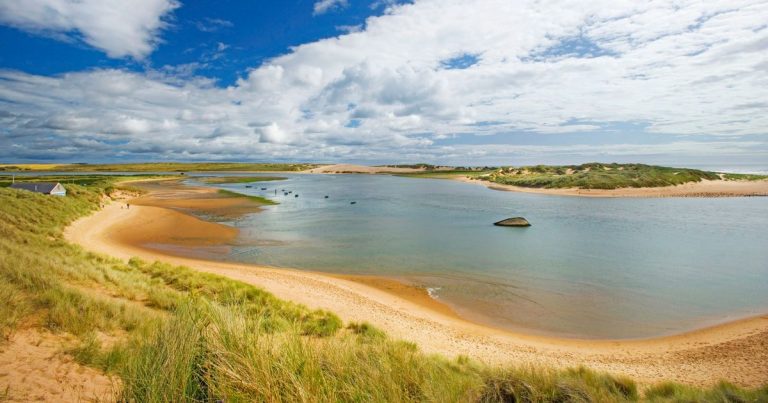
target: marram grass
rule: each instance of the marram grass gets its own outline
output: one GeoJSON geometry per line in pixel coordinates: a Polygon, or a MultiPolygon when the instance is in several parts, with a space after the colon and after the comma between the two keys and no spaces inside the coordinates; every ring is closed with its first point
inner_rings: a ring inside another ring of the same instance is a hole
{"type": "Polygon", "coordinates": [[[500,184],[534,188],[560,188],[605,189],[656,187],[672,186],[705,180],[759,180],[768,179],[768,176],[737,174],[722,174],[714,172],[694,169],[665,167],[641,164],[590,163],[586,164],[563,166],[550,166],[544,165],[517,167],[506,167],[478,177],[481,179],[500,184]]]}
{"type": "Polygon", "coordinates": [[[489,368],[464,357],[452,359],[422,353],[413,343],[394,340],[368,323],[343,323],[335,314],[280,300],[251,285],[186,268],[134,259],[127,263],[81,250],[63,240],[62,231],[70,222],[96,209],[106,188],[120,187],[109,179],[83,187],[71,185],[67,197],[51,197],[18,190],[0,189],[0,343],[5,342],[23,323],[74,336],[75,342],[65,348],[77,361],[114,375],[119,379],[117,400],[137,402],[251,402],[614,402],[643,400],[665,402],[768,402],[768,389],[745,390],[723,382],[707,391],[666,382],[641,392],[632,380],[580,368],[565,370],[517,366],[512,361],[507,368],[489,368]]]}

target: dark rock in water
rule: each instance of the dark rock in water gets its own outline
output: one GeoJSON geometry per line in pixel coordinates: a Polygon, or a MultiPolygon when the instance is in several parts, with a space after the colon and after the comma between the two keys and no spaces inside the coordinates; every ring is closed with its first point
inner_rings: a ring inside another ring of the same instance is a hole
{"type": "Polygon", "coordinates": [[[494,225],[499,226],[522,227],[527,227],[532,225],[524,218],[522,217],[515,217],[502,220],[494,223],[494,225]]]}

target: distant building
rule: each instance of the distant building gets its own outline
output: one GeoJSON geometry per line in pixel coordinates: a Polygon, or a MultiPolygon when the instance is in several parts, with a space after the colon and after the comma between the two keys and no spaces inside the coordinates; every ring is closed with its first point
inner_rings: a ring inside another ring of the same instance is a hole
{"type": "Polygon", "coordinates": [[[14,183],[9,187],[15,189],[20,189],[34,192],[58,196],[66,196],[66,190],[63,185],[57,182],[32,182],[28,183],[14,183]]]}

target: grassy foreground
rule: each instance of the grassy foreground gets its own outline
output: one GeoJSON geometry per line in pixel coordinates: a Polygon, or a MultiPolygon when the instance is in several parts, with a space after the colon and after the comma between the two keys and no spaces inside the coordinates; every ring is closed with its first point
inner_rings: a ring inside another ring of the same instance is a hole
{"type": "Polygon", "coordinates": [[[550,166],[544,165],[502,168],[478,178],[501,184],[535,188],[560,188],[605,189],[654,187],[672,186],[692,182],[699,182],[703,180],[757,180],[768,179],[768,176],[740,174],[722,174],[694,169],[665,167],[640,164],[619,164],[587,163],[589,164],[562,166],[550,166]]]}
{"type": "Polygon", "coordinates": [[[704,391],[675,384],[662,384],[640,393],[632,380],[598,373],[586,369],[556,370],[523,367],[489,368],[465,358],[451,360],[421,353],[414,344],[389,339],[384,333],[365,323],[343,324],[336,315],[278,299],[264,291],[244,283],[182,267],[133,259],[128,263],[82,250],[64,241],[61,230],[72,221],[95,210],[105,192],[117,186],[107,181],[85,187],[70,185],[68,197],[51,197],[13,189],[0,189],[0,302],[0,345],[17,333],[33,326],[76,337],[67,350],[80,362],[114,375],[120,380],[120,401],[161,402],[176,401],[312,401],[551,402],[678,401],[768,401],[768,388],[747,391],[725,383],[704,391]]]}

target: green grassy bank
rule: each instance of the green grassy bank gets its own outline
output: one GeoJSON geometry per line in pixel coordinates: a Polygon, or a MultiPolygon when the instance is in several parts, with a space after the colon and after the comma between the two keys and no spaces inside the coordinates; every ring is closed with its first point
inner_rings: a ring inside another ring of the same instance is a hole
{"type": "Polygon", "coordinates": [[[275,205],[280,204],[274,201],[264,197],[244,194],[224,189],[218,189],[217,192],[228,197],[239,198],[243,198],[248,199],[261,205],[275,205]]]}
{"type": "Polygon", "coordinates": [[[10,164],[0,164],[0,171],[50,171],[83,172],[95,171],[106,172],[176,172],[199,171],[300,171],[318,167],[318,164],[298,163],[249,163],[227,162],[148,162],[146,163],[104,164],[10,164]]]}
{"type": "MultiPolygon", "coordinates": [[[[12,175],[0,173],[0,187],[7,187],[11,185],[13,181],[20,182],[59,182],[66,186],[73,184],[84,186],[96,184],[104,185],[106,179],[109,182],[117,179],[107,178],[102,174],[94,175],[47,175],[43,174],[32,176],[15,176],[15,179],[12,175]]],[[[146,179],[156,178],[160,176],[149,174],[142,175],[132,175],[130,179],[146,179]]],[[[130,178],[126,177],[125,180],[130,178]]]]}
{"type": "Polygon", "coordinates": [[[248,284],[186,268],[134,259],[127,263],[88,252],[63,240],[62,230],[74,220],[97,209],[103,193],[120,186],[107,179],[87,186],[69,185],[67,197],[51,197],[18,190],[0,188],[0,302],[0,344],[29,326],[76,336],[67,351],[80,362],[119,377],[121,385],[118,398],[122,401],[152,402],[265,401],[273,402],[322,401],[536,402],[543,401],[561,402],[668,401],[768,401],[768,388],[747,391],[724,383],[705,391],[673,384],[663,384],[640,393],[632,380],[580,369],[558,370],[510,367],[503,369],[485,367],[466,358],[450,359],[422,354],[414,344],[390,339],[382,332],[365,323],[343,323],[336,315],[284,301],[248,284]]]}
{"type": "Polygon", "coordinates": [[[600,189],[635,188],[671,186],[692,182],[699,182],[703,180],[757,180],[768,179],[768,176],[740,174],[723,174],[722,179],[719,173],[694,169],[665,167],[640,164],[617,164],[590,163],[579,165],[555,166],[539,165],[535,166],[513,167],[502,168],[478,178],[501,184],[535,188],[567,188],[600,189]]]}

